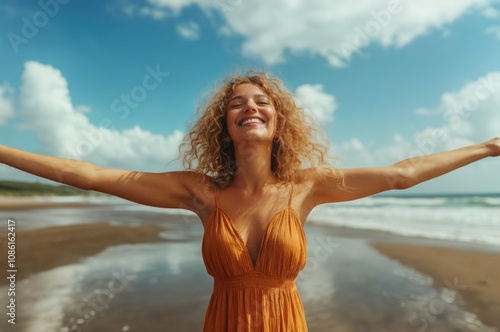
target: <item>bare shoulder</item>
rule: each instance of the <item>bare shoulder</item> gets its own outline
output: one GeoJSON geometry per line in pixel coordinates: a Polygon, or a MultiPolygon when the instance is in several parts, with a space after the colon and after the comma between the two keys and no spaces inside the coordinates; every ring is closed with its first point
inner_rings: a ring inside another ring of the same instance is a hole
{"type": "Polygon", "coordinates": [[[209,176],[205,174],[199,172],[187,170],[182,170],[184,171],[167,172],[163,174],[170,174],[170,176],[175,177],[185,185],[188,189],[192,190],[196,188],[205,187],[213,187],[213,179],[209,176]]]}
{"type": "Polygon", "coordinates": [[[214,183],[213,178],[203,173],[187,170],[183,171],[169,172],[164,173],[165,177],[161,181],[161,177],[156,178],[158,186],[165,187],[169,187],[169,207],[184,209],[194,212],[200,219],[204,225],[214,207],[214,183]],[[165,182],[163,186],[161,182],[165,182]]]}
{"type": "Polygon", "coordinates": [[[212,199],[213,197],[214,179],[208,175],[197,172],[191,171],[184,171],[185,178],[186,184],[189,188],[190,192],[196,195],[205,198],[212,199]]]}
{"type": "Polygon", "coordinates": [[[170,176],[176,179],[174,181],[183,187],[185,191],[185,196],[182,203],[179,207],[195,212],[198,216],[202,217],[209,211],[211,211],[213,203],[213,191],[214,185],[213,178],[203,173],[192,171],[181,171],[170,173],[170,176]]]}
{"type": "Polygon", "coordinates": [[[307,168],[297,171],[294,183],[295,187],[294,199],[299,216],[303,223],[304,223],[307,217],[315,206],[319,205],[318,194],[322,183],[332,183],[340,181],[339,170],[332,167],[330,168],[322,168],[315,167],[311,168],[307,168]]]}

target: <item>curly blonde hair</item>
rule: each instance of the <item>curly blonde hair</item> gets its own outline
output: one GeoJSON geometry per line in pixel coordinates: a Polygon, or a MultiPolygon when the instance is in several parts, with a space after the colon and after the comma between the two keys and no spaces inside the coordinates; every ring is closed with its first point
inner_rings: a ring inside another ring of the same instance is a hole
{"type": "Polygon", "coordinates": [[[296,171],[300,169],[304,162],[309,162],[309,166],[328,165],[328,143],[319,143],[316,139],[325,135],[313,127],[313,119],[307,116],[302,108],[298,107],[293,94],[288,91],[280,79],[271,77],[267,73],[250,71],[245,75],[235,74],[224,79],[220,88],[202,104],[198,111],[201,115],[185,137],[179,147],[179,154],[183,155],[182,162],[187,169],[194,170],[209,176],[221,187],[228,185],[236,175],[238,166],[235,157],[235,150],[227,128],[226,112],[228,100],[237,85],[248,83],[257,86],[268,96],[277,113],[277,129],[278,137],[274,139],[272,147],[271,164],[272,171],[279,181],[286,183],[296,179],[296,171]]]}

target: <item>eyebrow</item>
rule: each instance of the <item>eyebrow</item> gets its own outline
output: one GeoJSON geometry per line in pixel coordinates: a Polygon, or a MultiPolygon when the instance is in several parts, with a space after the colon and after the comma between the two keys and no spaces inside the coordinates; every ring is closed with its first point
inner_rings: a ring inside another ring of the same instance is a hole
{"type": "MultiPolygon", "coordinates": [[[[236,96],[232,98],[228,101],[228,104],[234,100],[237,99],[243,99],[243,96],[239,95],[237,96],[236,96]]],[[[266,95],[262,94],[256,94],[252,97],[262,98],[262,97],[266,98],[270,98],[266,95]]]]}

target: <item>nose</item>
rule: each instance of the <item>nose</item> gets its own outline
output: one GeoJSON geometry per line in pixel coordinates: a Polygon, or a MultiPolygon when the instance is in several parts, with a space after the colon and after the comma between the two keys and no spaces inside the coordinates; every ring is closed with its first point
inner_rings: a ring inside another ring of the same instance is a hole
{"type": "Polygon", "coordinates": [[[243,113],[257,112],[257,108],[256,104],[252,101],[248,101],[244,106],[243,113]]]}

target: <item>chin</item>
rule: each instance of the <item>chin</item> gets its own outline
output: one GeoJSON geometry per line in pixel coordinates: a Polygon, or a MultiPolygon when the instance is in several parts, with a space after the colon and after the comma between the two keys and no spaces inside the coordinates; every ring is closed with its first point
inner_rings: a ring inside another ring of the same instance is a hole
{"type": "Polygon", "coordinates": [[[250,135],[245,135],[242,139],[243,142],[258,142],[267,143],[272,142],[272,138],[270,137],[260,135],[256,134],[248,134],[250,135]]]}

